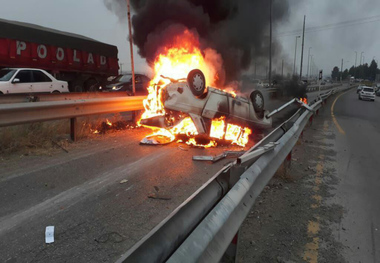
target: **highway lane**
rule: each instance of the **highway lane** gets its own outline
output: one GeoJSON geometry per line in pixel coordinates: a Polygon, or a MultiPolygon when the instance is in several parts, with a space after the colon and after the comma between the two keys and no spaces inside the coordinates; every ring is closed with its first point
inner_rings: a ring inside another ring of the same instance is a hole
{"type": "MultiPolygon", "coordinates": [[[[1,261],[10,262],[107,262],[115,260],[154,227],[220,169],[231,160],[226,159],[214,164],[191,161],[192,155],[215,155],[227,150],[241,150],[241,147],[223,146],[213,149],[198,149],[176,144],[155,147],[139,145],[139,141],[151,131],[144,129],[135,129],[99,137],[91,140],[70,145],[67,153],[57,150],[44,156],[23,156],[3,159],[0,168],[0,249],[1,261]],[[44,241],[45,226],[55,225],[55,243],[48,245],[44,241]],[[170,200],[151,199],[152,193],[170,200]]],[[[274,122],[277,126],[297,109],[295,106],[276,116],[274,122]]],[[[267,101],[267,107],[271,110],[283,103],[283,101],[267,101]]],[[[262,135],[256,134],[251,145],[261,139],[262,135]]]]}
{"type": "Polygon", "coordinates": [[[334,202],[343,206],[346,212],[341,223],[336,229],[336,237],[344,246],[344,256],[348,262],[380,262],[380,183],[379,161],[380,151],[380,99],[378,96],[375,102],[363,101],[359,101],[355,90],[351,90],[340,96],[336,101],[334,107],[331,111],[336,119],[335,126],[332,131],[335,135],[335,146],[338,152],[336,167],[338,176],[340,181],[335,192],[334,202]]]}

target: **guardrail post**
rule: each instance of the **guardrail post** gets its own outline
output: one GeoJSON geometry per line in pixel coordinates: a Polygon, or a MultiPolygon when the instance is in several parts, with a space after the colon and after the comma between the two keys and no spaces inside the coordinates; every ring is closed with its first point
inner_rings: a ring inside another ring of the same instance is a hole
{"type": "Polygon", "coordinates": [[[70,136],[72,140],[73,141],[75,142],[77,138],[76,137],[76,133],[77,119],[75,116],[74,118],[70,118],[70,136]]]}
{"type": "Polygon", "coordinates": [[[311,115],[309,120],[310,126],[312,126],[313,118],[314,115],[311,115]]]}
{"type": "Polygon", "coordinates": [[[223,263],[231,263],[236,262],[238,247],[238,236],[239,232],[237,232],[224,254],[220,262],[223,263]]]}

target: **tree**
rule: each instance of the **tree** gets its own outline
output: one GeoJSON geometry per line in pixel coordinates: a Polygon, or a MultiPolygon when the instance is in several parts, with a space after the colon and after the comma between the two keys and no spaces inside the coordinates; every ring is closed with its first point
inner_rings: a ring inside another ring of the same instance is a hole
{"type": "Polygon", "coordinates": [[[355,73],[356,69],[353,65],[349,70],[349,75],[354,76],[355,76],[355,73]]]}
{"type": "Polygon", "coordinates": [[[371,65],[369,67],[369,72],[368,79],[372,81],[376,79],[377,68],[378,66],[376,62],[374,61],[376,60],[372,60],[371,65]]]}
{"type": "Polygon", "coordinates": [[[338,80],[340,76],[340,72],[338,67],[336,65],[333,69],[331,76],[332,79],[336,81],[337,80],[338,80]]]}
{"type": "Polygon", "coordinates": [[[346,69],[344,70],[342,76],[343,74],[342,79],[345,80],[348,78],[349,74],[348,69],[346,69]]]}

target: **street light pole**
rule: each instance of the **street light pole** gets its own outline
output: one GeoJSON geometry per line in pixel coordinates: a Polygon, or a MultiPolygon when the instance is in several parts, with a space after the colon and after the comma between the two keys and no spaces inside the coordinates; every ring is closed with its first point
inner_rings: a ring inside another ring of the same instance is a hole
{"type": "Polygon", "coordinates": [[[360,61],[360,65],[362,65],[362,54],[365,52],[361,52],[360,61]]]}
{"type": "Polygon", "coordinates": [[[314,71],[314,67],[313,64],[314,66],[313,61],[313,55],[310,55],[310,73],[312,77],[314,74],[313,69],[314,71]]]}
{"type": "Polygon", "coordinates": [[[304,15],[303,31],[302,44],[301,58],[300,71],[300,80],[302,80],[302,76],[303,64],[303,59],[304,45],[305,31],[306,15],[304,15]]]}
{"type": "Polygon", "coordinates": [[[133,95],[135,95],[135,79],[134,66],[133,49],[133,42],[131,25],[130,8],[130,0],[127,0],[127,14],[128,18],[129,36],[130,47],[131,63],[132,79],[133,95]]]}
{"type": "Polygon", "coordinates": [[[297,41],[299,37],[300,39],[300,36],[296,36],[295,52],[294,57],[294,64],[293,75],[297,75],[295,74],[296,70],[296,61],[297,47],[297,41]]]}
{"type": "Polygon", "coordinates": [[[313,47],[309,47],[308,54],[308,60],[307,73],[307,77],[309,80],[309,74],[310,60],[310,51],[312,48],[313,47]]]}
{"type": "Polygon", "coordinates": [[[282,79],[283,77],[283,72],[284,60],[282,58],[282,79]]]}
{"type": "Polygon", "coordinates": [[[270,43],[269,47],[270,51],[269,58],[269,87],[271,87],[272,81],[271,82],[272,77],[271,73],[272,69],[272,0],[270,0],[270,43]]]}

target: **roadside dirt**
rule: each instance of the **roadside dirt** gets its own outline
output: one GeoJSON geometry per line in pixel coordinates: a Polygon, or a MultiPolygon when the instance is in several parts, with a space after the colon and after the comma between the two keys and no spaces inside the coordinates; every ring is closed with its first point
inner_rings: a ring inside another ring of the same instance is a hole
{"type": "Polygon", "coordinates": [[[238,262],[278,262],[282,263],[301,262],[346,262],[341,255],[343,246],[334,239],[330,225],[337,224],[341,221],[344,212],[342,207],[331,202],[332,193],[338,182],[334,165],[337,153],[333,146],[334,135],[327,132],[332,122],[317,117],[312,126],[307,127],[292,153],[292,159],[290,169],[288,163],[284,163],[259,197],[246,220],[241,228],[239,235],[238,262]]]}

